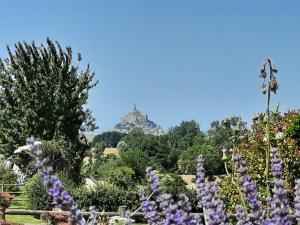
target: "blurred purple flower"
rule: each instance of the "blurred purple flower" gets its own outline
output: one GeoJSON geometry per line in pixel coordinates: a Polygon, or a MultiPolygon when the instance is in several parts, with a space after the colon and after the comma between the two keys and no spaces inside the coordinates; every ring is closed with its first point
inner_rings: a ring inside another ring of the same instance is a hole
{"type": "Polygon", "coordinates": [[[198,205],[199,207],[203,207],[203,197],[205,194],[205,175],[204,164],[204,160],[202,156],[203,155],[199,155],[198,159],[197,160],[197,166],[196,179],[197,195],[198,205]]]}
{"type": "Polygon", "coordinates": [[[155,172],[151,167],[147,167],[146,170],[146,175],[150,183],[150,186],[152,191],[156,197],[162,194],[162,189],[160,185],[159,179],[155,172]]]}
{"type": "Polygon", "coordinates": [[[209,225],[225,224],[229,224],[229,219],[228,219],[223,201],[219,198],[217,186],[212,182],[205,182],[204,163],[203,157],[200,155],[197,160],[197,166],[196,183],[197,191],[198,205],[203,208],[203,211],[205,215],[205,219],[206,219],[209,225]]]}
{"type": "Polygon", "coordinates": [[[287,196],[287,192],[284,188],[284,182],[280,177],[282,173],[282,170],[281,159],[278,153],[276,148],[272,148],[271,151],[271,168],[272,172],[274,179],[273,177],[274,188],[272,189],[273,193],[273,197],[271,203],[271,215],[276,224],[281,224],[288,225],[292,224],[291,220],[288,217],[289,209],[289,205],[287,196]]]}
{"type": "Polygon", "coordinates": [[[163,224],[160,217],[158,213],[158,207],[156,203],[157,202],[152,201],[147,199],[145,195],[145,191],[142,189],[139,190],[140,201],[142,206],[142,210],[144,215],[144,217],[147,221],[149,225],[158,225],[163,224]]]}
{"type": "Polygon", "coordinates": [[[298,179],[294,182],[296,183],[295,186],[295,200],[294,198],[295,206],[294,213],[298,224],[300,224],[300,179],[298,179]]]}
{"type": "Polygon", "coordinates": [[[260,207],[260,203],[258,200],[258,192],[255,185],[253,184],[249,175],[248,174],[248,169],[245,162],[239,154],[235,159],[236,162],[238,167],[237,172],[240,173],[240,180],[245,197],[251,210],[252,215],[251,219],[253,219],[257,222],[261,222],[263,218],[263,211],[260,207]]]}
{"type": "Polygon", "coordinates": [[[278,153],[276,148],[272,148],[270,153],[271,155],[271,169],[273,176],[274,177],[278,178],[279,177],[282,175],[283,167],[282,169],[281,159],[278,153]]]}
{"type": "Polygon", "coordinates": [[[242,205],[237,205],[235,208],[237,223],[236,225],[252,225],[252,222],[249,221],[249,217],[245,214],[245,210],[242,205]]]}

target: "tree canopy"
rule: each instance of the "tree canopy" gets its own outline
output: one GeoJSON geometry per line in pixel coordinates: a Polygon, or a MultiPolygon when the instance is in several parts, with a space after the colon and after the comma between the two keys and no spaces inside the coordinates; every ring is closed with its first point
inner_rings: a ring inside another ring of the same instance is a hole
{"type": "MultiPolygon", "coordinates": [[[[61,136],[71,143],[73,147],[72,157],[77,163],[73,166],[78,168],[74,170],[78,172],[81,163],[80,162],[84,156],[86,148],[86,144],[82,141],[83,137],[80,131],[94,130],[96,126],[90,110],[85,110],[84,106],[87,102],[89,90],[95,86],[98,82],[93,82],[94,73],[91,72],[89,65],[83,70],[79,70],[78,64],[81,59],[80,53],[75,65],[71,47],[62,48],[58,43],[47,39],[46,46],[42,45],[37,46],[34,42],[30,43],[24,42],[15,44],[14,49],[7,47],[9,57],[5,59],[0,59],[0,107],[0,152],[8,156],[12,155],[14,149],[25,143],[25,139],[30,136],[43,140],[51,140],[61,136]]],[[[24,167],[27,161],[27,156],[21,155],[16,162],[20,165],[24,167]]]]}
{"type": "Polygon", "coordinates": [[[249,131],[246,127],[246,122],[245,122],[240,118],[242,117],[233,116],[220,121],[216,120],[211,123],[211,127],[208,132],[208,139],[211,145],[215,147],[219,151],[224,148],[228,148],[226,149],[232,148],[233,142],[234,142],[233,138],[237,135],[246,135],[249,131]]]}
{"type": "Polygon", "coordinates": [[[203,155],[205,161],[204,165],[207,175],[211,175],[220,174],[224,172],[223,163],[221,159],[222,157],[221,153],[217,151],[212,146],[205,144],[196,144],[182,152],[179,158],[179,170],[184,174],[195,174],[196,172],[197,159],[199,155],[203,155]]]}
{"type": "Polygon", "coordinates": [[[126,134],[117,132],[115,131],[111,131],[113,132],[107,131],[109,132],[104,132],[98,135],[97,135],[93,138],[92,145],[95,145],[96,143],[103,142],[105,143],[106,147],[113,147],[115,148],[119,142],[126,134]]]}
{"type": "Polygon", "coordinates": [[[203,137],[206,135],[200,130],[200,126],[199,125],[195,120],[190,120],[192,121],[182,121],[180,125],[170,128],[170,129],[167,135],[168,135],[171,144],[174,149],[178,149],[180,151],[184,150],[190,147],[194,144],[196,138],[203,137]]]}

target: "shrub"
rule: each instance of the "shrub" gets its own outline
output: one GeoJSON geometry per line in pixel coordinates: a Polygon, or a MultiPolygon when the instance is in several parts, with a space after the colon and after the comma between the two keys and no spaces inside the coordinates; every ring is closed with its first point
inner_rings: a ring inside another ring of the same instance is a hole
{"type": "MultiPolygon", "coordinates": [[[[8,168],[5,164],[3,159],[1,155],[0,157],[0,172],[1,176],[0,179],[0,183],[7,184],[16,184],[18,179],[17,173],[16,175],[13,170],[8,168]]],[[[6,186],[5,189],[5,191],[19,191],[19,187],[17,186],[6,186]]]]}
{"type": "Polygon", "coordinates": [[[35,175],[26,182],[24,189],[24,193],[27,204],[27,208],[34,210],[47,210],[51,209],[53,205],[50,197],[45,187],[44,186],[43,182],[39,176],[40,175],[35,175]]]}
{"type": "Polygon", "coordinates": [[[187,174],[195,174],[196,170],[196,160],[197,156],[201,154],[205,159],[205,166],[204,164],[208,176],[223,173],[224,169],[223,163],[221,159],[222,156],[221,156],[220,152],[217,152],[216,149],[209,145],[205,144],[195,144],[182,152],[179,159],[179,168],[182,173],[187,174]]]}
{"type": "Polygon", "coordinates": [[[10,205],[12,197],[8,192],[0,192],[0,207],[4,208],[8,208],[10,205]]]}
{"type": "MultiPolygon", "coordinates": [[[[287,190],[289,199],[293,199],[293,188],[295,184],[294,181],[300,177],[300,158],[299,151],[294,140],[287,134],[293,124],[291,122],[295,115],[295,112],[291,111],[281,115],[277,112],[271,112],[270,131],[270,139],[272,147],[277,147],[282,159],[283,165],[283,172],[282,176],[285,181],[284,183],[287,190]]],[[[266,155],[265,150],[267,148],[267,144],[265,136],[266,122],[265,114],[258,114],[253,118],[252,130],[248,137],[242,140],[241,144],[238,147],[240,153],[245,159],[253,180],[255,180],[258,190],[263,198],[267,196],[265,177],[265,166],[266,164],[265,159],[266,155]]],[[[228,210],[233,213],[236,203],[241,200],[235,186],[232,183],[231,177],[225,176],[220,184],[222,195],[227,203],[228,210]]],[[[231,166],[227,169],[231,170],[231,166]]]]}
{"type": "Polygon", "coordinates": [[[112,184],[116,185],[116,186],[124,189],[128,189],[130,187],[134,185],[134,183],[133,178],[135,174],[133,170],[133,169],[130,168],[126,166],[119,166],[117,167],[111,168],[107,168],[107,170],[102,173],[103,175],[102,180],[105,180],[111,183],[112,184]]]}
{"type": "Polygon", "coordinates": [[[87,210],[90,206],[94,206],[99,211],[118,211],[118,206],[125,205],[130,210],[135,210],[139,207],[138,198],[136,191],[132,190],[128,191],[108,185],[102,184],[104,185],[100,185],[95,189],[89,189],[85,187],[81,187],[74,190],[72,192],[74,199],[81,209],[87,210]]]}
{"type": "Polygon", "coordinates": [[[0,221],[3,220],[5,220],[5,212],[6,210],[10,205],[12,197],[8,192],[0,192],[0,205],[1,209],[0,214],[0,221]]]}
{"type": "Polygon", "coordinates": [[[128,148],[128,146],[126,142],[124,141],[119,141],[117,145],[117,149],[121,151],[126,151],[128,148]]]}
{"type": "Polygon", "coordinates": [[[300,114],[299,112],[293,116],[292,117],[290,120],[290,125],[287,130],[287,136],[293,139],[295,142],[298,148],[300,147],[300,114]]]}
{"type": "Polygon", "coordinates": [[[51,225],[71,225],[68,221],[69,213],[63,212],[49,212],[41,215],[41,217],[49,222],[50,222],[51,225]]]}
{"type": "MultiPolygon", "coordinates": [[[[143,150],[139,149],[128,149],[127,151],[123,152],[121,152],[120,156],[121,164],[125,166],[127,166],[133,169],[135,174],[135,181],[140,181],[144,179],[145,177],[145,169],[149,166],[154,164],[155,163],[154,160],[149,157],[143,150]]],[[[157,165],[156,168],[158,167],[157,165]]]]}

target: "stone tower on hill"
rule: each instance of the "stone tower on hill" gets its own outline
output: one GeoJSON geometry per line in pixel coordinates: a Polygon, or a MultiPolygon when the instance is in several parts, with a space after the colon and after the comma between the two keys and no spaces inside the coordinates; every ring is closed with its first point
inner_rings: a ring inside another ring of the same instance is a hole
{"type": "Polygon", "coordinates": [[[111,130],[112,131],[116,131],[122,133],[127,133],[131,132],[134,128],[141,128],[144,132],[146,134],[158,135],[162,135],[165,133],[164,132],[160,125],[158,125],[152,121],[149,120],[147,114],[142,114],[137,108],[135,104],[134,103],[133,111],[129,113],[122,117],[121,122],[115,125],[111,130]]]}

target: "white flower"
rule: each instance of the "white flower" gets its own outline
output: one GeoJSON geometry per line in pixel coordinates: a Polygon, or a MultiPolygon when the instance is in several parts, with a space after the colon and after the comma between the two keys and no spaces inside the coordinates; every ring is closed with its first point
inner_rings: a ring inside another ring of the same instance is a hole
{"type": "MultiPolygon", "coordinates": [[[[30,149],[30,145],[25,145],[20,147],[19,147],[13,152],[16,154],[17,154],[24,151],[29,151],[30,149]]],[[[40,141],[36,141],[35,140],[34,145],[41,145],[41,142],[40,141]]]]}
{"type": "Polygon", "coordinates": [[[282,132],[278,132],[275,134],[275,138],[278,139],[282,139],[284,137],[284,133],[282,132]]]}

